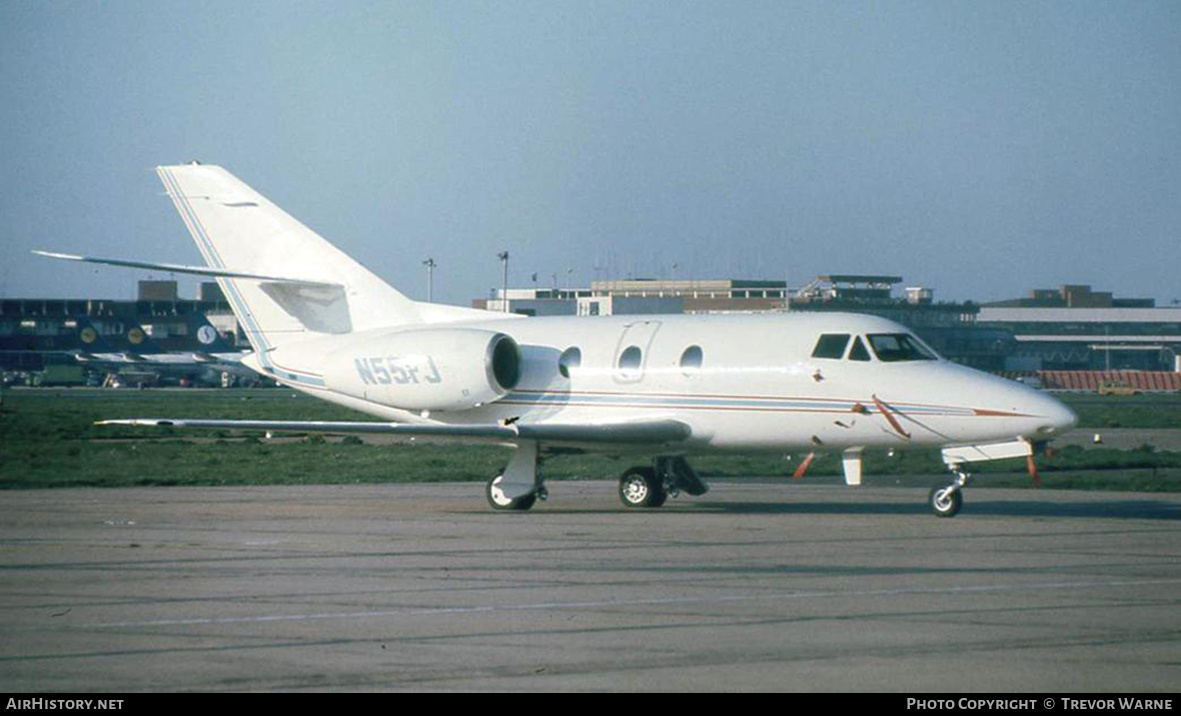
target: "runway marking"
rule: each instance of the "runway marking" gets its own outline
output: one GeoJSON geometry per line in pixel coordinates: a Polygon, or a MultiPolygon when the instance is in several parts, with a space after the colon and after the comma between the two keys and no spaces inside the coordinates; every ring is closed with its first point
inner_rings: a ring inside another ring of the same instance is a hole
{"type": "Polygon", "coordinates": [[[1181,584],[1181,578],[1152,580],[1081,582],[1056,582],[1015,585],[990,585],[938,588],[913,588],[849,591],[845,590],[775,593],[756,595],[725,595],[713,597],[680,597],[620,600],[602,600],[427,608],[406,608],[349,612],[244,616],[240,617],[205,617],[78,624],[66,628],[74,629],[109,629],[135,627],[206,625],[377,618],[475,614],[497,612],[543,611],[593,608],[732,603],[832,598],[836,597],[853,598],[916,595],[945,595],[1036,590],[1059,590],[1093,588],[1134,587],[1153,585],[1181,584]]]}

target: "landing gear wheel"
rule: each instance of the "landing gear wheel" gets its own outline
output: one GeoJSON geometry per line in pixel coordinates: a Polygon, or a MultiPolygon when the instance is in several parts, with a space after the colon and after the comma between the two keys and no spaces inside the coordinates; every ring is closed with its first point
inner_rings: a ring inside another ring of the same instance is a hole
{"type": "Polygon", "coordinates": [[[621,477],[619,483],[619,495],[622,503],[628,508],[654,508],[662,506],[669,495],[664,488],[663,481],[656,477],[655,471],[651,468],[637,467],[627,470],[621,477]]]}
{"type": "Polygon", "coordinates": [[[936,516],[948,518],[953,517],[961,510],[963,500],[961,490],[952,486],[941,488],[934,488],[929,492],[928,502],[936,516]]]}
{"type": "Polygon", "coordinates": [[[503,474],[497,474],[490,479],[486,486],[486,495],[488,502],[493,509],[502,510],[527,511],[533,506],[537,498],[537,494],[533,493],[513,499],[508,497],[500,487],[500,483],[503,478],[503,474]]]}

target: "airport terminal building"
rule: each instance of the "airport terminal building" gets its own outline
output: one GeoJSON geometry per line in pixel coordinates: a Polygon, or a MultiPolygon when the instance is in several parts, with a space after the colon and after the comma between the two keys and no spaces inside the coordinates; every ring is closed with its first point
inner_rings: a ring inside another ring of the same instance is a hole
{"type": "Polygon", "coordinates": [[[978,323],[1011,332],[1017,343],[1006,358],[1005,369],[1009,371],[1108,371],[1125,370],[1181,372],[1181,307],[1158,308],[1153,299],[1115,297],[1109,292],[1095,292],[1087,285],[1066,285],[1057,290],[1034,290],[1029,297],[986,304],[980,307],[978,323]]]}
{"type": "Polygon", "coordinates": [[[41,371],[48,365],[74,364],[77,356],[97,354],[118,354],[133,356],[148,353],[203,352],[249,348],[217,283],[203,283],[195,300],[178,297],[176,281],[140,281],[136,300],[0,299],[0,368],[9,371],[41,371]]]}

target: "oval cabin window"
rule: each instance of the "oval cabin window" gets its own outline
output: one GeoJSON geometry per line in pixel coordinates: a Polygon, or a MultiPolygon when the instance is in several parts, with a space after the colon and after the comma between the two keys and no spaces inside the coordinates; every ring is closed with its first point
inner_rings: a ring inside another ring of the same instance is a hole
{"type": "Polygon", "coordinates": [[[577,369],[581,363],[581,353],[579,348],[575,347],[570,347],[563,352],[559,359],[559,372],[563,377],[569,378],[572,369],[577,369]]]}
{"type": "Polygon", "coordinates": [[[703,361],[703,352],[700,346],[694,345],[685,349],[680,360],[681,371],[687,375],[691,375],[695,373],[701,368],[703,361]]]}
{"type": "Polygon", "coordinates": [[[642,364],[642,353],[640,347],[632,345],[622,351],[619,357],[617,366],[621,372],[631,374],[638,373],[642,364]]]}

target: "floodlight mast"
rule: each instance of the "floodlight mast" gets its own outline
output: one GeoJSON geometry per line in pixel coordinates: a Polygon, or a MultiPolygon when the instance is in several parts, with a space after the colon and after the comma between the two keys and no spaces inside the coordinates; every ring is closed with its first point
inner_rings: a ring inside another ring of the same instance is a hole
{"type": "Polygon", "coordinates": [[[507,250],[497,253],[497,257],[501,260],[503,269],[502,290],[501,296],[502,306],[502,310],[507,313],[509,310],[507,295],[508,273],[508,268],[509,252],[507,250]]]}
{"type": "Polygon", "coordinates": [[[421,263],[427,267],[427,286],[428,290],[427,295],[427,302],[433,302],[433,275],[434,269],[437,265],[433,257],[429,257],[421,263]]]}

